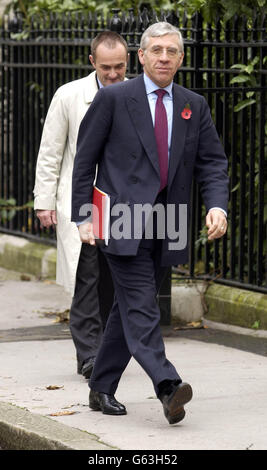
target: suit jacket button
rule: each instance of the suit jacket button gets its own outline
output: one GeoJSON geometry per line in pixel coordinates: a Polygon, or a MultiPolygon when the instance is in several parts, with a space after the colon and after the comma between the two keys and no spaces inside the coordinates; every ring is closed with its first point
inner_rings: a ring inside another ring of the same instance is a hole
{"type": "Polygon", "coordinates": [[[133,184],[134,182],[134,184],[138,182],[138,178],[134,176],[131,178],[132,182],[133,184]]]}

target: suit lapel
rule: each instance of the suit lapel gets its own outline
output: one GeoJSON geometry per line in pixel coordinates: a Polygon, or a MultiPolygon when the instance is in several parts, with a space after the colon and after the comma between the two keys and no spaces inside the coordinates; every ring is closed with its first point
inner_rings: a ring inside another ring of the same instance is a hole
{"type": "MultiPolygon", "coordinates": [[[[133,80],[132,93],[126,99],[128,110],[136,130],[150,160],[155,170],[159,174],[160,173],[157,149],[153,125],[150,109],[146,93],[143,77],[142,75],[133,80]]],[[[174,177],[184,150],[185,140],[189,122],[182,118],[181,114],[187,102],[183,95],[180,87],[174,84],[173,91],[173,119],[169,166],[168,181],[168,186],[170,187],[174,177]]]]}
{"type": "Polygon", "coordinates": [[[189,122],[182,118],[181,114],[187,102],[183,96],[180,87],[174,84],[173,89],[173,118],[172,133],[170,153],[169,169],[168,178],[168,187],[170,187],[174,177],[184,150],[185,140],[187,132],[189,122]]]}
{"type": "Polygon", "coordinates": [[[132,94],[126,98],[127,105],[129,113],[134,124],[135,128],[149,158],[156,172],[159,174],[159,166],[156,142],[155,138],[154,131],[150,109],[146,93],[143,77],[143,75],[137,77],[133,83],[132,94]]]}

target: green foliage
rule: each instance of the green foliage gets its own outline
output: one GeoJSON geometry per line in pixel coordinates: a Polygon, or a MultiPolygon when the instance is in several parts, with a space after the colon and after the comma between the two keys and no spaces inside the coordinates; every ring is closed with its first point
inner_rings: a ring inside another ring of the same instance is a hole
{"type": "Polygon", "coordinates": [[[29,35],[29,31],[25,29],[22,32],[18,33],[11,33],[10,37],[12,40],[16,40],[19,41],[28,39],[29,35]]]}
{"type": "MultiPolygon", "coordinates": [[[[258,77],[260,73],[259,69],[256,67],[259,63],[260,59],[257,55],[248,65],[242,64],[234,64],[231,69],[239,69],[239,74],[230,81],[230,84],[243,84],[250,88],[256,88],[260,86],[258,82],[258,77]]],[[[257,103],[256,98],[251,98],[255,96],[255,90],[247,91],[246,94],[247,99],[241,101],[234,107],[234,111],[236,112],[240,111],[246,107],[257,103]]],[[[267,64],[267,55],[263,59],[263,65],[267,64]]],[[[265,133],[267,137],[267,122],[265,125],[265,133]]]]}
{"type": "MultiPolygon", "coordinates": [[[[261,61],[259,56],[251,57],[251,50],[248,59],[248,64],[234,64],[230,69],[238,71],[238,75],[231,80],[229,84],[241,86],[244,91],[240,92],[243,98],[246,96],[246,99],[242,99],[234,106],[234,110],[238,115],[238,126],[236,126],[236,139],[240,141],[239,129],[242,124],[242,119],[246,118],[247,122],[251,121],[255,122],[255,131],[254,142],[248,139],[245,145],[245,149],[247,157],[247,167],[252,173],[254,180],[254,244],[253,249],[255,253],[255,260],[258,248],[257,243],[258,219],[259,187],[259,168],[261,156],[261,150],[259,145],[262,126],[262,104],[259,93],[256,91],[261,88],[260,78],[263,66],[267,61],[267,56],[261,61]],[[250,169],[250,156],[253,148],[254,168],[250,169]]],[[[266,227],[267,221],[267,178],[262,176],[264,205],[263,222],[266,227]]],[[[236,208],[239,215],[240,194],[239,196],[241,172],[239,165],[237,168],[237,178],[238,182],[232,190],[232,193],[237,191],[236,208]]],[[[250,193],[249,192],[251,175],[247,170],[245,185],[247,189],[244,202],[248,209],[250,193]]],[[[265,123],[264,129],[265,133],[264,148],[266,153],[267,147],[267,123],[265,123]]],[[[249,229],[248,213],[245,220],[245,228],[247,234],[249,229]]],[[[263,243],[264,256],[266,257],[267,247],[267,243],[265,239],[263,243]]],[[[246,257],[248,237],[245,237],[245,262],[246,264],[246,257]]],[[[263,172],[267,176],[267,163],[265,160],[263,172]]],[[[257,321],[252,328],[258,328],[257,321]]],[[[249,133],[249,128],[247,123],[247,130],[249,133]]]]}
{"type": "Polygon", "coordinates": [[[200,246],[204,246],[208,241],[208,229],[206,225],[204,225],[200,231],[199,233],[199,237],[195,242],[195,246],[197,250],[200,246]]]}
{"type": "MultiPolygon", "coordinates": [[[[29,17],[34,14],[39,14],[53,12],[61,13],[64,12],[75,12],[102,11],[104,14],[111,11],[112,8],[118,8],[124,11],[132,7],[136,13],[142,2],[149,8],[157,9],[161,8],[168,9],[174,9],[174,3],[170,0],[152,0],[145,2],[138,0],[103,0],[99,1],[95,0],[14,0],[10,2],[8,9],[12,8],[13,9],[22,12],[25,17],[29,17]]],[[[183,3],[178,1],[178,4],[183,3]]]]}
{"type": "Polygon", "coordinates": [[[16,206],[16,200],[13,198],[7,199],[1,199],[0,197],[0,222],[10,221],[16,214],[17,211],[33,208],[34,204],[32,200],[28,202],[22,206],[16,206]]]}
{"type": "Polygon", "coordinates": [[[98,5],[99,7],[105,3],[104,1],[99,3],[94,0],[33,0],[15,0],[11,2],[12,9],[20,11],[26,16],[30,16],[37,13],[39,14],[53,12],[58,12],[58,13],[67,11],[96,10],[98,5]]]}
{"type": "MultiPolygon", "coordinates": [[[[258,86],[257,77],[258,71],[256,66],[259,62],[259,58],[257,55],[248,65],[242,64],[234,64],[230,69],[237,69],[240,71],[239,74],[230,81],[230,84],[246,84],[250,88],[255,88],[258,86]]],[[[255,95],[255,91],[248,91],[246,94],[247,99],[240,102],[234,107],[234,111],[237,112],[243,109],[248,106],[250,106],[255,103],[256,103],[256,99],[251,98],[255,95]]]]}
{"type": "MultiPolygon", "coordinates": [[[[262,70],[267,62],[267,56],[261,60],[259,56],[253,57],[251,49],[248,52],[248,64],[234,64],[230,69],[237,74],[230,80],[230,84],[241,89],[234,95],[239,97],[238,101],[233,101],[234,93],[231,98],[232,105],[229,102],[229,109],[232,106],[237,115],[237,119],[235,119],[235,139],[238,143],[236,147],[234,155],[229,155],[231,162],[229,170],[231,175],[233,162],[235,162],[236,173],[234,186],[231,190],[231,193],[235,193],[236,226],[234,227],[237,253],[239,249],[240,233],[239,221],[240,215],[240,208],[241,202],[245,209],[244,232],[244,256],[245,276],[248,268],[248,236],[249,230],[254,229],[254,235],[253,250],[256,260],[258,248],[257,242],[258,240],[259,183],[260,146],[259,147],[262,118],[262,105],[260,95],[256,90],[261,88],[261,82],[262,70]],[[253,202],[254,220],[253,227],[249,226],[249,203],[251,195],[250,190],[251,178],[254,179],[254,195],[253,202]],[[255,122],[255,133],[254,140],[246,139],[242,127],[245,121],[247,135],[249,135],[249,130],[250,122],[255,122]],[[241,197],[241,172],[245,163],[247,170],[241,197]],[[254,159],[254,167],[250,167],[250,157],[252,150],[254,159]],[[241,139],[243,139],[243,155],[241,155],[241,139]],[[249,169],[253,172],[251,176],[249,169]]],[[[208,243],[206,226],[204,226],[200,232],[198,239],[195,243],[196,250],[200,249],[208,243]]],[[[267,178],[263,178],[264,190],[264,207],[263,222],[266,228],[267,220],[267,178]]],[[[265,132],[265,150],[267,150],[267,121],[264,126],[265,132]]],[[[264,257],[266,257],[267,247],[266,239],[263,245],[264,257]]],[[[232,236],[231,231],[232,227],[229,223],[228,232],[228,239],[232,236]]],[[[231,129],[233,116],[229,115],[230,124],[228,129],[231,129]]],[[[267,175],[267,161],[265,161],[264,174],[267,175]]],[[[214,243],[210,247],[210,253],[214,253],[214,243]]],[[[231,205],[229,205],[229,219],[231,219],[231,205]]],[[[256,321],[253,328],[258,328],[256,321]]],[[[205,215],[205,211],[203,210],[203,219],[205,215]]]]}
{"type": "MultiPolygon", "coordinates": [[[[243,14],[251,18],[255,9],[262,9],[267,6],[267,0],[219,0],[221,1],[213,0],[201,0],[204,4],[200,10],[207,21],[211,21],[220,16],[226,21],[232,18],[236,14],[242,15],[243,14]]],[[[193,4],[195,0],[191,1],[189,2],[193,4]]],[[[199,0],[195,1],[199,3],[199,0]]]]}
{"type": "Polygon", "coordinates": [[[260,327],[260,321],[258,320],[256,320],[251,327],[251,328],[255,329],[259,329],[260,327]]]}
{"type": "MultiPolygon", "coordinates": [[[[260,60],[257,55],[248,65],[242,64],[234,64],[230,69],[239,69],[239,74],[230,81],[230,84],[243,84],[250,88],[256,88],[259,86],[258,79],[259,71],[256,66],[260,60]]],[[[240,111],[246,107],[256,103],[256,99],[251,97],[255,96],[255,91],[247,91],[246,94],[247,99],[241,101],[234,107],[234,111],[236,112],[240,111]]],[[[263,59],[264,66],[267,62],[267,55],[263,59]]],[[[265,125],[265,133],[267,136],[267,122],[265,125]]]]}
{"type": "Polygon", "coordinates": [[[16,212],[14,209],[14,208],[16,204],[16,200],[12,198],[8,199],[9,200],[0,199],[0,221],[2,222],[7,220],[11,220],[14,216],[16,212]]]}
{"type": "Polygon", "coordinates": [[[267,6],[267,0],[238,0],[150,0],[143,2],[140,0],[103,0],[99,1],[95,0],[12,0],[8,7],[23,13],[24,17],[28,18],[32,15],[38,13],[38,14],[50,12],[76,12],[81,11],[85,12],[92,11],[103,11],[104,14],[111,11],[112,8],[119,8],[123,11],[133,7],[135,14],[142,4],[149,8],[157,10],[161,9],[168,10],[179,10],[182,12],[186,9],[189,14],[196,12],[201,12],[205,20],[210,22],[219,16],[226,22],[236,14],[244,14],[251,18],[255,9],[265,11],[267,6]]]}

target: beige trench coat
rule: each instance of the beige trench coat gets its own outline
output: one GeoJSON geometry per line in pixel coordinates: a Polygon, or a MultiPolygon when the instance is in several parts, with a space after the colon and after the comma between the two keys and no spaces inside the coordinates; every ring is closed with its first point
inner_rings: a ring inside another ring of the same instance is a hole
{"type": "Polygon", "coordinates": [[[37,162],[34,192],[34,209],[57,210],[57,266],[56,279],[57,283],[63,286],[65,290],[73,295],[77,268],[81,246],[78,230],[75,223],[71,222],[71,194],[73,163],[76,152],[76,145],[78,132],[81,121],[84,116],[98,89],[97,86],[95,72],[86,77],[66,84],[57,90],[52,100],[46,117],[37,162]]]}

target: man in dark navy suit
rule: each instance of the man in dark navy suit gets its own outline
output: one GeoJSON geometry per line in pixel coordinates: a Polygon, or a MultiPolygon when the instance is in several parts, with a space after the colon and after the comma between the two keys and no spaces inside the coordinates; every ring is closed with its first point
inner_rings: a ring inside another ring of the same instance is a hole
{"type": "Polygon", "coordinates": [[[73,174],[72,220],[78,223],[81,240],[85,243],[95,244],[93,228],[84,211],[86,204],[91,203],[96,165],[98,165],[96,186],[111,196],[110,238],[108,244],[102,248],[111,269],[115,291],[115,298],[90,381],[89,407],[107,414],[118,415],[126,414],[126,409],[114,396],[121,376],[132,355],[151,378],[157,396],[163,404],[164,414],[171,425],[180,421],[185,417],[184,405],[192,399],[192,387],[182,380],[172,363],[166,358],[164,345],[160,329],[160,313],[156,297],[167,266],[185,263],[188,257],[186,230],[188,226],[191,182],[194,175],[200,185],[207,212],[206,220],[209,240],[218,238],[225,234],[227,227],[226,213],[228,200],[227,160],[211,118],[208,106],[203,97],[173,83],[173,78],[183,60],[183,41],[179,30],[168,23],[160,22],[149,27],[143,34],[138,54],[145,73],[134,79],[100,90],[81,123],[73,174]],[[139,208],[150,207],[149,218],[137,216],[139,208]],[[164,208],[164,215],[160,220],[160,228],[155,223],[158,212],[153,209],[164,208]],[[120,234],[117,229],[123,219],[125,224],[120,234]],[[162,236],[157,229],[167,228],[162,236]],[[147,236],[148,223],[152,228],[147,236]]]}

